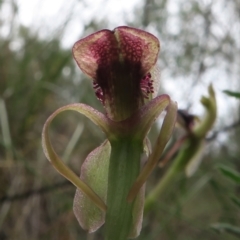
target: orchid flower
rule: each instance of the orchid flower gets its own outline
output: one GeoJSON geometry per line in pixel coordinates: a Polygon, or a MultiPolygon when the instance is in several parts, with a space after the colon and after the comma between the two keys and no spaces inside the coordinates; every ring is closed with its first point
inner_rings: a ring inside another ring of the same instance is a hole
{"type": "Polygon", "coordinates": [[[120,240],[137,237],[140,233],[142,221],[144,201],[145,182],[155,167],[172,133],[176,119],[177,105],[167,94],[156,97],[159,79],[156,64],[160,47],[158,39],[150,33],[137,29],[124,26],[112,30],[102,30],[80,40],[73,46],[73,55],[80,69],[93,80],[93,86],[96,96],[101,102],[106,110],[104,114],[84,104],[78,103],[67,105],[55,111],[47,120],[43,128],[42,141],[45,155],[58,172],[74,184],[77,188],[73,207],[75,215],[82,228],[94,233],[105,221],[105,240],[120,240]],[[105,133],[107,139],[97,148],[90,153],[82,165],[81,169],[80,178],[63,163],[52,147],[49,135],[49,126],[53,119],[60,113],[67,110],[73,110],[85,115],[105,133]],[[147,135],[155,120],[166,109],[166,114],[156,143],[151,153],[148,142],[147,135]],[[148,159],[144,166],[141,166],[141,158],[144,151],[148,153],[148,159]]]}

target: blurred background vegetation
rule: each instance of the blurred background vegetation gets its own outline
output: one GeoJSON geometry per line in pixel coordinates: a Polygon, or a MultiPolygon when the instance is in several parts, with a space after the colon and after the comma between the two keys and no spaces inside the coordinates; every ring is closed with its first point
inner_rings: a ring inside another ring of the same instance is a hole
{"type": "MultiPolygon", "coordinates": [[[[226,89],[240,92],[240,0],[201,0],[197,1],[143,0],[132,6],[127,15],[123,10],[120,16],[111,14],[100,17],[96,14],[87,17],[83,14],[89,12],[95,1],[82,0],[62,1],[62,8],[57,11],[58,19],[53,21],[43,17],[44,21],[28,25],[21,23],[22,4],[28,1],[0,0],[0,240],[50,239],[55,240],[75,239],[102,240],[103,228],[89,235],[80,228],[73,214],[72,205],[75,187],[62,178],[51,166],[43,154],[41,143],[41,130],[46,119],[57,108],[70,103],[77,102],[84,103],[103,111],[92,90],[91,81],[84,76],[76,66],[72,58],[71,47],[78,39],[102,28],[113,28],[118,25],[127,25],[147,30],[159,37],[162,47],[159,63],[161,70],[161,92],[169,93],[174,100],[178,101],[179,107],[201,116],[203,111],[199,102],[200,96],[206,93],[208,84],[212,82],[216,91],[219,110],[218,118],[214,128],[207,138],[207,146],[202,164],[194,176],[187,180],[183,172],[159,200],[154,210],[144,216],[143,228],[139,239],[160,240],[192,240],[203,239],[214,240],[239,239],[240,209],[240,127],[240,100],[222,93],[226,89]],[[76,38],[68,40],[72,33],[76,38]]],[[[90,151],[103,141],[104,135],[90,122],[80,115],[69,112],[58,116],[52,126],[52,137],[56,151],[78,173],[82,162],[90,151]]],[[[157,169],[148,181],[147,192],[158,182],[167,167],[163,169],[157,169]]],[[[113,7],[118,1],[102,0],[95,12],[100,14],[104,6],[108,6],[110,1],[113,7]]],[[[156,138],[155,131],[151,131],[151,140],[156,138]]],[[[47,13],[51,15],[51,7],[47,13]]]]}

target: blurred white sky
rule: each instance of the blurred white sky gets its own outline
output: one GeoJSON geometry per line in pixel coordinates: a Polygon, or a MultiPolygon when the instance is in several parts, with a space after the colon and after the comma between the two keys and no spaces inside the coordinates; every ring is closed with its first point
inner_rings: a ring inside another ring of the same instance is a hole
{"type": "MultiPolygon", "coordinates": [[[[106,21],[108,25],[105,27],[112,29],[118,26],[133,22],[135,18],[134,14],[138,14],[132,10],[137,7],[141,8],[145,1],[135,0],[16,0],[18,6],[19,6],[17,22],[36,30],[43,37],[53,36],[55,32],[63,27],[67,18],[68,20],[67,27],[64,31],[62,42],[64,47],[71,48],[75,42],[79,39],[84,28],[91,20],[100,21],[106,21]]],[[[209,72],[204,77],[204,81],[201,81],[193,91],[189,93],[189,85],[185,84],[186,80],[181,78],[173,80],[169,69],[161,69],[162,74],[161,78],[164,83],[165,90],[178,102],[180,108],[185,108],[188,101],[192,101],[193,105],[193,113],[202,114],[203,110],[199,100],[202,95],[207,93],[207,86],[212,82],[217,92],[217,96],[219,108],[219,115],[224,116],[229,115],[230,111],[232,113],[237,103],[236,99],[230,98],[223,94],[221,90],[228,89],[237,90],[236,88],[239,84],[236,79],[229,79],[228,73],[219,66],[209,72]],[[232,110],[230,106],[234,106],[232,110]]],[[[7,5],[12,3],[6,0],[6,7],[2,13],[2,17],[6,18],[9,23],[11,20],[11,8],[8,9],[7,5]]],[[[169,0],[170,13],[174,14],[177,10],[177,2],[169,0]]],[[[170,31],[174,32],[178,31],[176,19],[172,18],[173,22],[168,26],[170,31]]],[[[231,18],[231,15],[222,13],[218,15],[223,21],[230,22],[227,18],[231,18]]],[[[167,42],[161,42],[161,52],[167,51],[167,42]]],[[[212,11],[221,11],[221,0],[212,11]]],[[[232,123],[232,118],[225,118],[226,124],[232,123]]],[[[222,33],[217,29],[216,36],[222,33]]],[[[190,79],[194,78],[194,72],[190,77],[190,79]]],[[[156,33],[154,28],[149,31],[156,33]]],[[[233,115],[238,114],[233,112],[233,115]]],[[[238,68],[236,62],[236,68],[238,68]]]]}
{"type": "Polygon", "coordinates": [[[68,27],[64,35],[63,45],[69,47],[77,40],[83,29],[84,25],[88,24],[93,19],[99,21],[106,20],[108,23],[108,27],[113,28],[117,26],[126,24],[125,20],[130,21],[134,19],[133,8],[142,1],[136,0],[34,0],[16,0],[19,4],[19,19],[22,24],[26,26],[34,26],[39,29],[43,35],[48,34],[56,30],[56,26],[63,26],[65,19],[69,19],[68,27]]]}

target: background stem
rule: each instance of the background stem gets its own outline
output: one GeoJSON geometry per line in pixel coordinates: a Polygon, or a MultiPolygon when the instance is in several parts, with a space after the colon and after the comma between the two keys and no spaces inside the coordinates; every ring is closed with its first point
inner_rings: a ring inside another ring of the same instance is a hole
{"type": "Polygon", "coordinates": [[[199,148],[199,147],[201,143],[201,139],[196,138],[192,135],[186,142],[180,151],[177,155],[178,156],[174,159],[172,164],[162,178],[158,183],[148,195],[146,198],[145,202],[144,211],[146,213],[150,211],[153,207],[156,201],[161,195],[169,186],[174,180],[179,173],[183,171],[187,164],[192,158],[199,148]]]}

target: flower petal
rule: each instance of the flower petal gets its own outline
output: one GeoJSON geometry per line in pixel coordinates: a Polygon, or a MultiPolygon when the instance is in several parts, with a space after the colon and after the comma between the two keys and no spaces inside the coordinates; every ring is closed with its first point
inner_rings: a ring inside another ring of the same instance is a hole
{"type": "Polygon", "coordinates": [[[145,196],[145,190],[146,184],[144,184],[140,190],[135,200],[133,210],[133,220],[132,218],[133,223],[132,227],[130,231],[129,238],[134,238],[138,237],[142,228],[143,215],[145,196]]]}
{"type": "Polygon", "coordinates": [[[76,61],[81,70],[86,74],[95,80],[97,77],[97,72],[99,68],[108,68],[113,62],[118,61],[118,44],[116,39],[114,36],[112,31],[108,30],[101,30],[82,39],[75,43],[73,47],[73,54],[76,61]]]}
{"type": "Polygon", "coordinates": [[[54,112],[47,120],[44,125],[42,135],[42,142],[44,153],[47,158],[56,169],[57,171],[71,182],[78,188],[82,190],[98,207],[104,211],[106,211],[106,206],[102,199],[87,185],[69,168],[62,162],[61,158],[57,155],[52,146],[49,135],[49,127],[53,119],[60,113],[67,110],[73,110],[83,114],[91,120],[100,127],[103,131],[107,133],[109,132],[108,127],[108,120],[103,114],[88,106],[83,104],[71,104],[58,109],[54,112]]]}
{"type": "Polygon", "coordinates": [[[148,177],[151,173],[157,164],[158,161],[166,145],[170,138],[176,121],[177,111],[177,104],[174,102],[170,101],[168,107],[166,116],[164,119],[158,138],[153,150],[153,151],[148,160],[146,164],[143,168],[137,179],[131,188],[128,195],[127,199],[129,202],[133,201],[133,200],[140,189],[146,181],[148,177]]]}
{"type": "Polygon", "coordinates": [[[152,68],[155,64],[157,60],[160,45],[158,39],[151,34],[138,29],[126,27],[119,27],[111,31],[107,30],[103,30],[93,34],[75,43],[73,50],[74,57],[78,65],[83,72],[94,79],[94,86],[98,99],[100,99],[106,109],[108,116],[115,121],[120,121],[126,119],[135,111],[144,104],[144,95],[141,89],[141,80],[152,68]]]}
{"type": "MultiPolygon", "coordinates": [[[[137,111],[129,118],[125,121],[119,122],[119,125],[125,126],[126,129],[128,129],[128,135],[133,136],[138,139],[144,139],[155,121],[157,118],[164,110],[169,104],[171,100],[169,96],[165,94],[164,94],[155,98],[146,104],[137,111]]],[[[118,134],[126,134],[123,130],[118,134]]],[[[119,130],[121,130],[120,127],[119,130]]]]}
{"type": "Polygon", "coordinates": [[[124,60],[131,63],[141,64],[141,72],[142,76],[146,74],[155,64],[157,60],[158,54],[160,49],[160,45],[159,41],[156,37],[149,33],[142,30],[123,26],[124,27],[119,27],[114,30],[116,36],[117,36],[120,46],[121,54],[124,60]]]}
{"type": "Polygon", "coordinates": [[[153,80],[153,92],[149,98],[152,99],[156,97],[157,97],[160,85],[160,70],[158,65],[155,65],[150,71],[151,77],[152,75],[151,79],[153,80]]]}
{"type": "MultiPolygon", "coordinates": [[[[105,141],[102,145],[97,148],[90,153],[82,165],[81,170],[80,177],[82,181],[83,181],[95,191],[102,200],[106,203],[107,192],[108,178],[108,170],[110,157],[111,147],[109,142],[105,141]]],[[[82,228],[89,231],[89,232],[93,232],[97,230],[105,221],[105,213],[98,208],[80,189],[77,189],[75,194],[73,210],[76,217],[79,223],[82,228]]]]}
{"type": "Polygon", "coordinates": [[[108,30],[102,30],[88,36],[80,40],[74,44],[73,49],[73,54],[76,61],[78,65],[83,72],[88,75],[94,79],[96,79],[98,72],[99,68],[108,68],[109,66],[113,66],[118,62],[126,62],[131,65],[137,65],[141,68],[140,71],[142,76],[148,72],[155,64],[157,60],[158,55],[160,48],[160,44],[157,38],[151,34],[142,30],[124,26],[116,28],[112,31],[108,30]]]}

